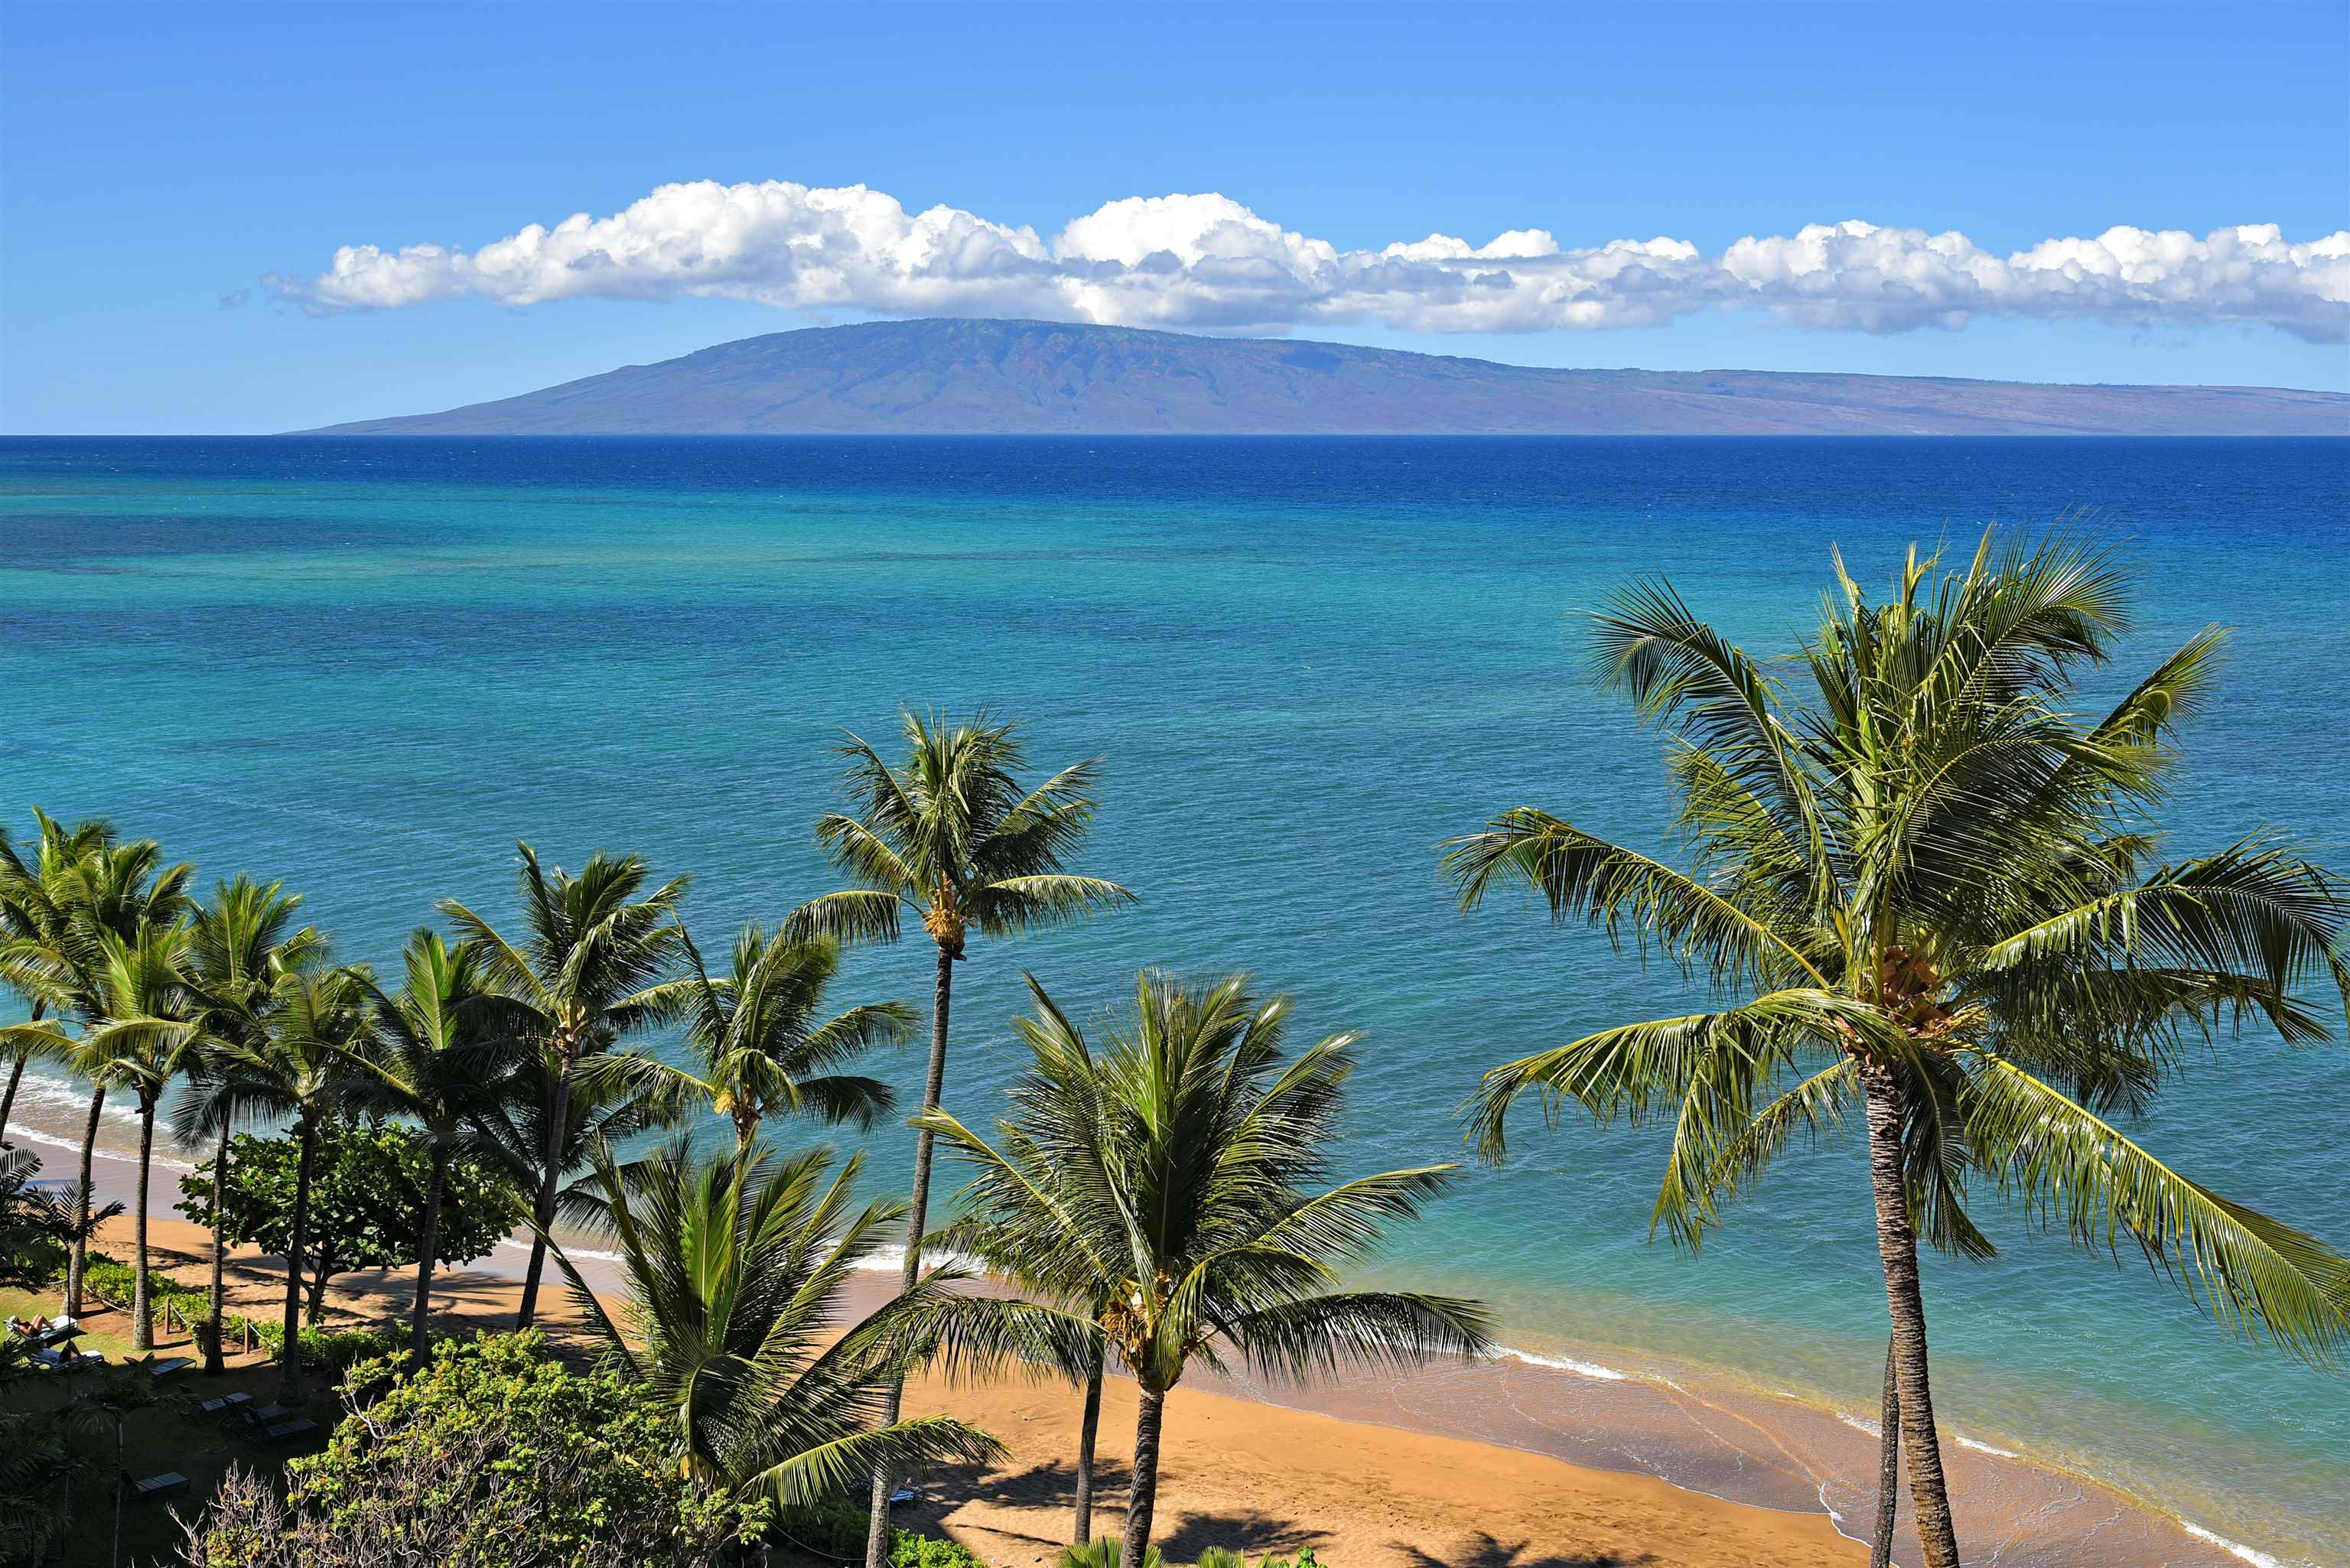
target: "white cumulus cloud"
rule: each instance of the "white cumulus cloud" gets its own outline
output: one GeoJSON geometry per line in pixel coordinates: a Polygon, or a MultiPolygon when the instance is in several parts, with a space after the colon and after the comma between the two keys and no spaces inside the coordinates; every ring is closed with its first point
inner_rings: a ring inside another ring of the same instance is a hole
{"type": "Polygon", "coordinates": [[[1220,193],[1123,198],[1069,222],[1051,238],[942,204],[911,214],[892,196],[868,188],[701,181],[664,185],[611,216],[535,223],[471,250],[434,244],[341,246],[325,272],[307,280],[276,279],[280,291],[317,309],[393,308],[463,296],[523,306],[568,298],[730,297],[794,308],[896,315],[1014,316],[1139,326],[1277,331],[1318,324],[1377,322],[1406,331],[1478,332],[1653,326],[1700,309],[1756,309],[1796,327],[1887,332],[1961,326],[1976,316],[2089,319],[2137,324],[2262,323],[2316,342],[2350,339],[2350,230],[2292,243],[2272,223],[2228,227],[2202,235],[2116,225],[2091,238],[2051,238],[2009,255],[1984,250],[1964,234],[1846,222],[1738,240],[1716,255],[1669,236],[1568,247],[1544,228],[1513,229],[1481,245],[1448,234],[1353,251],[1286,229],[1220,193]]]}

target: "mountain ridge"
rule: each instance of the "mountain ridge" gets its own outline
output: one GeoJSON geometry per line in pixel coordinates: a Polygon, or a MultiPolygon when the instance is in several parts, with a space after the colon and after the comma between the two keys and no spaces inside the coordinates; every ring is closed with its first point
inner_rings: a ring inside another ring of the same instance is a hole
{"type": "Polygon", "coordinates": [[[2350,395],[2289,389],[2034,383],[1817,372],[1549,369],[1303,339],[1208,337],[1149,329],[1035,321],[931,318],[797,329],[735,340],[648,365],[630,365],[531,392],[431,413],[348,422],[297,433],[346,435],[1042,434],[2350,435],[2350,395]]]}

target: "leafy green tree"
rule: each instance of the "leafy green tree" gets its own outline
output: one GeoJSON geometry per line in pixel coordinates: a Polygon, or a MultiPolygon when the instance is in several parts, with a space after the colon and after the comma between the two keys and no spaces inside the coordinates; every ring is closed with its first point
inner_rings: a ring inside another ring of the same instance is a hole
{"type": "Polygon", "coordinates": [[[1580,919],[1705,971],[1734,1002],[1701,1012],[1609,1028],[1489,1072],[1473,1118],[1487,1154],[1500,1157],[1507,1111],[1523,1097],[1577,1102],[1597,1119],[1669,1120],[1674,1132],[1654,1221],[1691,1247],[1794,1136],[1862,1113],[1906,1457],[1926,1561],[1934,1568],[1959,1562],[1934,1423],[1917,1241],[1981,1258],[1993,1250],[1966,1208],[1970,1176],[1989,1179],[2025,1214],[2102,1251],[2127,1235],[2224,1323],[2322,1362],[2350,1345],[2350,1265],[2309,1236],[2230,1201],[2172,1169],[2118,1129],[2197,1044],[2218,1046],[2223,1022],[2256,1015],[2296,1045],[2327,1033],[2302,987],[2350,991],[2339,945],[2350,916],[2342,885],[2288,841],[2255,835],[2212,853],[2159,863],[2147,821],[2178,760],[2171,730],[2206,699],[2221,635],[2199,632],[2099,720],[2075,716],[2074,682],[2126,627],[2123,576],[2107,554],[2062,535],[2034,545],[1987,535],[1964,570],[1910,556],[1887,601],[1875,603],[1845,573],[1784,680],[1697,619],[1668,584],[1636,586],[1596,618],[1602,670],[1677,741],[1670,762],[1689,869],[1617,846],[1533,807],[1506,813],[1448,857],[1465,908],[1510,881],[1536,888],[1558,920],[1580,919]]]}
{"type": "MultiPolygon", "coordinates": [[[[136,945],[146,929],[172,927],[185,913],[191,866],[165,866],[154,840],[120,841],[109,825],[93,819],[68,831],[36,808],[41,844],[32,862],[0,842],[0,901],[8,906],[11,934],[0,946],[0,978],[51,1016],[0,1031],[0,1044],[69,1061],[108,1017],[108,937],[136,945]]],[[[109,1084],[95,1079],[81,1145],[78,1187],[86,1219],[95,1147],[109,1084]]],[[[68,1313],[80,1313],[88,1236],[71,1244],[65,1303],[68,1313]]]]}
{"type": "MultiPolygon", "coordinates": [[[[477,943],[449,947],[438,933],[421,929],[412,934],[403,951],[405,983],[396,997],[375,992],[376,1025],[372,1041],[355,1059],[353,1075],[344,1088],[348,1104],[360,1110],[411,1117],[420,1125],[428,1150],[428,1169],[414,1223],[417,1285],[411,1317],[411,1345],[420,1361],[427,1353],[431,1284],[440,1250],[437,1234],[455,1162],[483,1142],[473,1118],[505,1106],[518,1093],[532,1019],[528,1012],[490,989],[477,943]]],[[[494,1164],[475,1160],[469,1169],[476,1176],[504,1176],[494,1164]]]]}
{"type": "MultiPolygon", "coordinates": [[[[313,927],[293,925],[302,898],[274,881],[265,885],[241,875],[221,883],[193,917],[187,979],[195,998],[202,1035],[173,1116],[173,1139],[185,1148],[213,1144],[213,1209],[220,1209],[231,1165],[229,1141],[237,1126],[252,1119],[255,1106],[274,1108],[264,1064],[280,1008],[280,996],[294,975],[326,960],[327,941],[313,927]]],[[[208,1291],[210,1331],[201,1336],[206,1374],[218,1375],[225,1369],[219,1326],[225,1321],[225,1238],[215,1230],[212,1240],[208,1291]]]]}
{"type": "Polygon", "coordinates": [[[573,1124],[570,1105],[580,1062],[608,1051],[620,1038],[658,1021],[660,1015],[641,993],[662,980],[682,948],[674,913],[688,880],[681,877],[647,893],[650,872],[640,857],[594,855],[577,875],[544,871],[532,846],[518,843],[525,927],[520,941],[510,941],[481,916],[455,900],[443,901],[442,909],[481,950],[484,970],[503,992],[531,1013],[528,1036],[547,1064],[544,1137],[533,1208],[534,1240],[517,1315],[517,1329],[534,1322],[546,1251],[567,1166],[566,1133],[573,1124]]]}
{"type": "Polygon", "coordinates": [[[433,1261],[456,1265],[485,1255],[520,1223],[525,1206],[501,1168],[457,1151],[437,1150],[431,1133],[404,1126],[338,1123],[320,1128],[312,1141],[301,1238],[296,1239],[295,1218],[306,1153],[300,1134],[268,1138],[243,1133],[232,1138],[233,1168],[224,1190],[225,1209],[213,1210],[212,1172],[204,1167],[182,1178],[182,1210],[194,1222],[214,1227],[233,1242],[283,1255],[298,1251],[297,1277],[307,1280],[307,1320],[315,1326],[322,1315],[326,1288],[333,1276],[357,1269],[403,1267],[420,1262],[424,1246],[425,1198],[437,1167],[442,1198],[431,1231],[433,1261]]]}
{"type": "Polygon", "coordinates": [[[1053,1282],[1062,1301],[1110,1303],[1101,1319],[1061,1306],[1034,1308],[1065,1320],[1064,1349],[1104,1337],[1140,1386],[1131,1498],[1122,1541],[1122,1568],[1144,1568],[1152,1532],[1165,1398],[1192,1364],[1220,1366],[1232,1355],[1273,1376],[1305,1381],[1345,1364],[1404,1365],[1490,1351],[1489,1321],[1481,1304],[1459,1297],[1345,1290],[1338,1269],[1366,1258],[1391,1224],[1409,1220],[1458,1177],[1455,1165],[1405,1168],[1336,1182],[1331,1164],[1357,1035],[1334,1034],[1290,1060],[1282,1052],[1290,999],[1254,997],[1241,975],[1195,986],[1145,971],[1132,1012],[1111,1019],[1107,1048],[1098,1054],[1032,977],[1035,1015],[1014,1021],[1033,1056],[993,1145],[942,1110],[920,1118],[974,1173],[963,1195],[1019,1277],[1053,1282]]]}
{"type": "Polygon", "coordinates": [[[793,941],[768,935],[754,923],[738,934],[732,957],[732,972],[713,980],[689,935],[680,932],[690,974],[645,992],[647,1004],[664,1015],[683,1018],[692,1061],[684,1066],[637,1053],[615,1053],[595,1064],[652,1095],[671,1115],[699,1104],[733,1121],[739,1147],[754,1142],[763,1120],[776,1115],[804,1115],[867,1130],[893,1106],[892,1090],[879,1080],[840,1071],[877,1048],[902,1044],[914,1028],[911,1010],[896,1002],[859,1004],[825,1019],[825,996],[838,970],[839,945],[828,937],[793,941]]]}
{"type": "Polygon", "coordinates": [[[602,1156],[597,1173],[628,1294],[617,1320],[608,1313],[566,1256],[556,1253],[580,1312],[605,1336],[611,1356],[668,1409],[684,1468],[718,1497],[806,1505],[874,1472],[931,1462],[992,1459],[1001,1451],[992,1438],[951,1417],[898,1419],[885,1397],[908,1367],[942,1353],[952,1370],[992,1365],[1021,1324],[1038,1316],[1024,1303],[955,1294],[951,1276],[932,1275],[825,1342],[839,1325],[847,1284],[903,1210],[885,1201],[852,1208],[858,1158],[836,1168],[823,1147],[780,1159],[754,1144],[725,1157],[695,1160],[683,1138],[625,1169],[602,1156]]]}
{"type": "MultiPolygon", "coordinates": [[[[786,934],[895,942],[906,912],[917,917],[936,948],[931,1040],[921,1111],[936,1109],[943,1088],[954,962],[962,961],[970,936],[1007,934],[1076,919],[1134,901],[1134,895],[1113,882],[1070,873],[1065,867],[1090,829],[1097,761],[1078,762],[1028,790],[1017,779],[1027,760],[1014,725],[978,719],[958,725],[907,711],[900,714],[908,760],[896,769],[853,732],[838,750],[849,760],[845,781],[856,812],[825,815],[816,825],[816,841],[857,886],[814,899],[794,914],[786,934]]],[[[918,1133],[902,1282],[910,1290],[920,1278],[934,1140],[926,1127],[918,1133]]],[[[873,1482],[866,1564],[882,1568],[889,1546],[888,1476],[877,1475],[873,1482]]],[[[901,1395],[893,1389],[887,1408],[894,1420],[901,1395]]]]}
{"type": "Polygon", "coordinates": [[[404,1356],[355,1366],[344,1386],[349,1410],[323,1452],[289,1462],[285,1500],[254,1476],[234,1472],[192,1534],[182,1559],[192,1568],[370,1568],[388,1562],[428,1562],[444,1568],[687,1568],[712,1562],[725,1542],[758,1526],[761,1518],[698,1486],[677,1464],[673,1414],[653,1392],[610,1366],[576,1373],[550,1355],[536,1332],[438,1345],[425,1367],[413,1371],[404,1356]]]}

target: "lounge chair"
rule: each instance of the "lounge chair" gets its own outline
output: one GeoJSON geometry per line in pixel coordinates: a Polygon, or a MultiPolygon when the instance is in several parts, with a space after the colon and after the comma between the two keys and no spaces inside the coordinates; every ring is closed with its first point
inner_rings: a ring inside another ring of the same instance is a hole
{"type": "Polygon", "coordinates": [[[150,1377],[160,1379],[195,1365],[192,1357],[172,1357],[152,1362],[149,1367],[150,1377]]]}
{"type": "Polygon", "coordinates": [[[134,1479],[125,1472],[124,1478],[130,1488],[134,1500],[140,1501],[169,1496],[186,1490],[190,1484],[189,1478],[176,1471],[167,1471],[143,1479],[134,1479]]]}
{"type": "Polygon", "coordinates": [[[197,1408],[200,1415],[215,1415],[233,1410],[250,1402],[252,1397],[251,1394],[242,1391],[237,1391],[201,1402],[197,1408]]]}
{"type": "Polygon", "coordinates": [[[50,1349],[36,1349],[28,1354],[28,1361],[32,1366],[52,1373],[69,1373],[106,1365],[106,1358],[102,1353],[83,1353],[68,1356],[60,1351],[50,1349]]]}
{"type": "Polygon", "coordinates": [[[257,1428],[266,1426],[293,1413],[290,1407],[274,1402],[261,1407],[242,1410],[241,1417],[247,1426],[257,1428]]]}
{"type": "Polygon", "coordinates": [[[271,1441],[288,1441],[318,1429],[317,1421],[307,1417],[297,1417],[268,1426],[264,1432],[265,1439],[271,1441]]]}

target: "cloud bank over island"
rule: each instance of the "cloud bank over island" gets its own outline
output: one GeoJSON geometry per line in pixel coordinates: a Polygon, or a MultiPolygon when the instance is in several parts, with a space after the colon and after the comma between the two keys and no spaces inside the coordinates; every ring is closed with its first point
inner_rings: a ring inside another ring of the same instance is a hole
{"type": "Polygon", "coordinates": [[[1741,239],[1715,254],[1669,236],[1567,247],[1544,228],[1513,229],[1480,246],[1447,235],[1353,251],[1284,228],[1220,193],[1122,198],[1066,223],[1053,238],[941,204],[912,214],[889,194],[868,188],[701,181],[664,185],[615,214],[532,224],[472,250],[433,244],[345,245],[314,278],[270,277],[278,294],[317,310],[389,309],[466,297],[521,306],[572,298],[662,300],[718,296],[803,310],[855,310],[887,316],[1014,317],[1191,330],[1282,332],[1295,327],[1370,322],[1413,332],[1479,333],[1649,327],[1702,310],[1758,310],[1795,327],[1885,332],[1960,327],[1978,316],[2162,326],[2265,325],[2313,342],[2350,341],[2350,230],[2293,243],[2273,224],[2232,225],[2203,235],[2116,225],[2092,237],[2053,238],[2002,256],[1963,235],[1849,221],[1741,239]]]}

